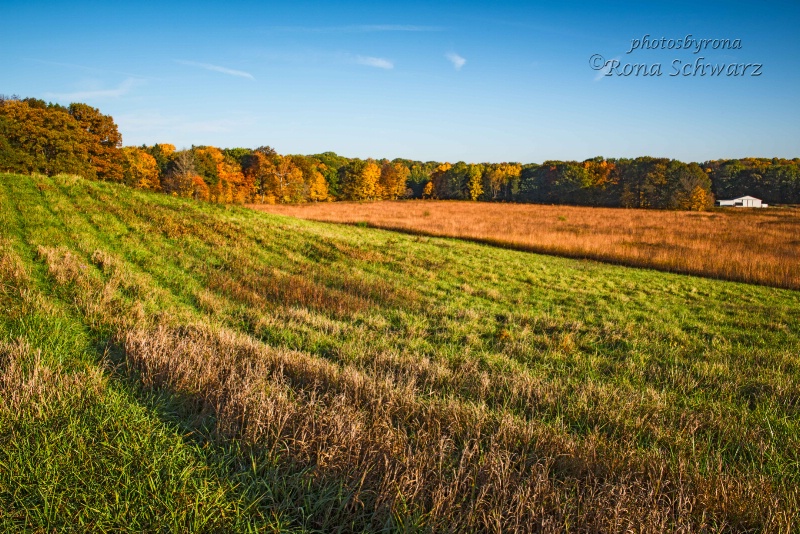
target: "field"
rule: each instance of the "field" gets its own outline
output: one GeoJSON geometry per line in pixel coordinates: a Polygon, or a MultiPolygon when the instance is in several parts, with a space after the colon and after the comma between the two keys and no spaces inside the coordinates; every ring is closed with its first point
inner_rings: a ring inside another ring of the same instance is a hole
{"type": "MultiPolygon", "coordinates": [[[[67,176],[54,177],[0,176],[0,531],[343,532],[789,532],[800,528],[800,292],[544,255],[452,239],[403,234],[355,225],[337,225],[185,200],[67,176]]],[[[574,210],[558,208],[569,224],[578,224],[574,210]]],[[[434,218],[438,205],[418,204],[434,218]]]]}
{"type": "Polygon", "coordinates": [[[740,209],[718,209],[712,212],[694,212],[517,204],[418,201],[414,202],[331,203],[299,205],[253,205],[258,210],[322,221],[367,224],[371,226],[435,236],[458,237],[528,251],[578,258],[585,258],[627,265],[800,290],[800,208],[750,210],[740,209]]]}

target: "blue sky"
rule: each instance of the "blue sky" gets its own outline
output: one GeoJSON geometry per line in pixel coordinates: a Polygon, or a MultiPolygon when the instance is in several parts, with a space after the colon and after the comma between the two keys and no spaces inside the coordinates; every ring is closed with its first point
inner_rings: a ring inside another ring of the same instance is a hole
{"type": "Polygon", "coordinates": [[[608,157],[663,156],[689,161],[748,156],[800,157],[800,3],[682,2],[485,2],[409,2],[391,5],[368,2],[319,3],[299,2],[266,3],[233,1],[120,5],[109,2],[7,2],[2,9],[6,23],[0,38],[0,92],[61,102],[83,101],[115,117],[127,146],[169,141],[180,148],[203,143],[223,147],[271,145],[281,153],[316,153],[331,150],[346,156],[450,161],[539,162],[549,159],[584,159],[600,155],[608,157]],[[691,34],[694,39],[741,39],[741,49],[637,50],[628,54],[633,38],[682,39],[691,34]],[[703,75],[671,76],[674,61],[693,64],[701,56],[703,64],[763,64],[760,76],[703,75]],[[625,64],[662,64],[662,76],[603,75],[589,66],[593,54],[625,64]]]}

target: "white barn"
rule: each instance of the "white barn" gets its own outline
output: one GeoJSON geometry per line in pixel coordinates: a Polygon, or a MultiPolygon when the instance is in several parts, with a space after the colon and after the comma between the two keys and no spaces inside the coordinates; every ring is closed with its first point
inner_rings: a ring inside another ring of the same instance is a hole
{"type": "Polygon", "coordinates": [[[760,199],[750,196],[744,196],[735,199],[727,200],[717,200],[716,205],[720,207],[724,207],[728,206],[733,207],[742,207],[765,208],[769,205],[764,203],[760,199]]]}

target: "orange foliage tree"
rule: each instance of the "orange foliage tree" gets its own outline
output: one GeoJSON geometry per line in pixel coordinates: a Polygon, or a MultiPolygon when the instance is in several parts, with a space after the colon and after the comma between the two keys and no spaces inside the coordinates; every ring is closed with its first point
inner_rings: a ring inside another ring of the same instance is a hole
{"type": "Polygon", "coordinates": [[[246,177],[239,162],[233,158],[224,154],[219,148],[211,146],[195,147],[194,152],[199,160],[210,163],[213,167],[210,180],[214,181],[209,188],[209,197],[211,201],[222,203],[243,203],[252,199],[255,194],[254,180],[250,177],[246,177]]]}
{"type": "Polygon", "coordinates": [[[210,189],[202,177],[196,174],[191,175],[191,194],[192,198],[206,201],[210,200],[210,189]]]}

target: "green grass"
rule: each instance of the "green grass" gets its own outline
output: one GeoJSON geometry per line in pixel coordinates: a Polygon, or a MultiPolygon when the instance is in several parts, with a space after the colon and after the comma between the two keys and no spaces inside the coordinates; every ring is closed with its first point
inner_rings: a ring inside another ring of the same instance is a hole
{"type": "Polygon", "coordinates": [[[798,527],[800,508],[800,341],[798,292],[523,253],[453,240],[410,236],[368,228],[317,223],[179,199],[76,178],[0,175],[0,373],[0,529],[36,531],[315,531],[678,530],[787,531],[798,527]]]}

